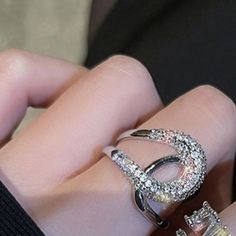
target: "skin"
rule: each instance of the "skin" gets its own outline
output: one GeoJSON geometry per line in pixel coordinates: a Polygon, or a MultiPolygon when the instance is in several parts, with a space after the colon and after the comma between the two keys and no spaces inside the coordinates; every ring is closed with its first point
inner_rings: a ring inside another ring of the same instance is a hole
{"type": "MultiPolygon", "coordinates": [[[[208,162],[208,176],[198,197],[193,200],[183,204],[158,207],[158,212],[172,219],[172,227],[168,231],[156,232],[155,235],[173,235],[174,231],[181,226],[182,215],[200,207],[203,200],[208,200],[217,211],[225,210],[221,213],[223,222],[228,225],[233,235],[236,234],[236,228],[233,221],[236,208],[235,204],[230,206],[231,198],[232,175],[236,140],[236,109],[232,101],[220,91],[208,85],[198,87],[181,96],[169,105],[164,107],[148,72],[144,66],[134,59],[123,56],[114,56],[89,71],[64,61],[40,56],[16,50],[9,50],[0,54],[0,119],[1,123],[0,138],[2,145],[0,152],[0,178],[44,232],[48,236],[61,235],[150,235],[154,229],[135,208],[132,199],[132,186],[113,162],[102,155],[102,147],[113,144],[117,136],[123,131],[133,128],[159,128],[178,129],[190,134],[200,142],[205,150],[208,162]],[[42,115],[9,141],[11,134],[24,115],[28,106],[47,108],[42,115]]],[[[171,150],[163,145],[128,140],[121,143],[119,147],[129,154],[138,163],[144,167],[159,157],[169,154],[171,150]]],[[[173,173],[173,167],[160,173],[160,178],[169,178],[173,173]]]]}

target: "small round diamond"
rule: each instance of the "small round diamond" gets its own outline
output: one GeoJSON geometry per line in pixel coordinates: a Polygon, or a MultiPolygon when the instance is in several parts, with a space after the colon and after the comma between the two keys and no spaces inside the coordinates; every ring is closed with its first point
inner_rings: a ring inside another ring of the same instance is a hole
{"type": "Polygon", "coordinates": [[[142,174],[140,178],[141,181],[144,182],[147,180],[147,175],[146,174],[142,174]]]}
{"type": "Polygon", "coordinates": [[[140,178],[140,177],[143,172],[139,169],[138,169],[134,172],[134,176],[138,178],[140,178]]]}
{"type": "Polygon", "coordinates": [[[147,172],[148,168],[152,168],[151,165],[144,170],[137,164],[130,160],[128,156],[123,152],[117,149],[113,150],[112,160],[116,162],[124,173],[130,178],[133,183],[140,183],[140,188],[146,189],[143,193],[145,197],[148,197],[152,199],[159,199],[158,201],[178,202],[185,199],[198,190],[204,179],[206,172],[206,158],[204,152],[199,143],[190,136],[178,131],[159,129],[153,129],[151,130],[141,130],[135,131],[128,136],[122,136],[121,139],[130,138],[139,138],[162,143],[169,145],[176,151],[176,156],[172,155],[172,161],[165,158],[164,162],[160,162],[159,167],[154,167],[154,171],[165,163],[171,163],[176,162],[183,168],[178,177],[167,182],[160,182],[153,178],[150,173],[147,172]]]}
{"type": "Polygon", "coordinates": [[[146,188],[147,187],[151,187],[152,186],[152,182],[149,178],[145,183],[146,188]]]}

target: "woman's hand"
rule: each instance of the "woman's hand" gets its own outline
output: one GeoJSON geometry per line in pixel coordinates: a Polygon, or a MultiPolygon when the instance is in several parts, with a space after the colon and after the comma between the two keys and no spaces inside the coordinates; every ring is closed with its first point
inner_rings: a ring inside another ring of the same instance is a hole
{"type": "MultiPolygon", "coordinates": [[[[192,210],[201,204],[203,200],[208,200],[214,208],[221,210],[231,203],[231,188],[236,136],[236,109],[232,101],[218,90],[210,86],[201,86],[185,94],[164,109],[148,71],[136,60],[122,56],[116,56],[111,58],[89,71],[83,68],[79,68],[66,62],[30,54],[25,52],[11,50],[0,54],[0,98],[1,142],[5,144],[0,151],[1,179],[46,235],[128,235],[148,235],[154,228],[136,209],[132,200],[132,188],[129,182],[117,167],[106,157],[102,157],[102,147],[112,144],[121,132],[134,127],[178,129],[190,134],[202,144],[207,156],[209,174],[198,197],[192,202],[179,207],[178,211],[170,219],[176,219],[184,207],[192,210]],[[25,113],[27,106],[42,107],[48,108],[43,114],[9,142],[8,138],[25,113]]],[[[162,145],[130,141],[122,142],[119,147],[124,150],[138,163],[144,167],[159,157],[170,153],[170,149],[162,145]]],[[[232,205],[222,213],[224,223],[229,225],[233,235],[236,234],[233,212],[236,206],[232,205]]],[[[160,213],[166,215],[173,214],[177,206],[169,206],[165,208],[159,208],[160,213]]],[[[168,178],[172,175],[171,168],[162,173],[162,178],[168,178]]],[[[173,229],[180,227],[173,222],[173,229]]],[[[170,228],[166,235],[173,234],[170,228]]],[[[165,235],[163,230],[159,235],[165,235]]]]}

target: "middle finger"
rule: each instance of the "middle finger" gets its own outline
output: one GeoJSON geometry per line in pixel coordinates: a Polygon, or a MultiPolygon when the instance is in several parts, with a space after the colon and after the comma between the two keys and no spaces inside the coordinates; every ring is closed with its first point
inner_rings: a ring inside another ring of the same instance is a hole
{"type": "Polygon", "coordinates": [[[120,131],[129,127],[134,127],[136,123],[148,116],[156,110],[161,108],[161,103],[151,78],[146,69],[138,61],[122,56],[116,56],[109,59],[89,72],[82,78],[68,89],[46,112],[23,131],[1,150],[0,166],[3,173],[7,178],[5,183],[15,195],[21,203],[26,203],[25,197],[31,198],[46,193],[52,188],[61,183],[75,174],[83,171],[96,162],[100,156],[101,147],[112,141],[113,137],[120,131]],[[139,106],[134,106],[137,102],[139,106]],[[14,184],[14,188],[10,187],[14,184]]]}
{"type": "MultiPolygon", "coordinates": [[[[96,231],[97,235],[101,235],[107,227],[107,222],[111,221],[117,223],[108,231],[107,235],[147,235],[152,230],[152,226],[135,208],[132,201],[130,184],[119,169],[109,158],[104,158],[85,173],[77,178],[73,183],[63,190],[72,195],[74,200],[64,206],[66,208],[70,208],[71,204],[78,207],[80,214],[86,216],[76,218],[77,224],[80,225],[80,231],[87,235],[93,235],[96,231]],[[89,229],[83,227],[85,219],[90,219],[93,223],[89,229]],[[103,220],[96,216],[97,211],[103,216],[103,220]],[[86,211],[89,204],[90,211],[86,211]]],[[[233,157],[235,147],[236,136],[235,132],[236,124],[236,111],[234,103],[222,93],[216,89],[210,86],[201,86],[182,96],[166,108],[159,112],[152,118],[139,127],[142,129],[158,128],[175,129],[180,130],[186,133],[190,134],[200,142],[206,154],[208,163],[208,171],[212,169],[219,161],[224,156],[226,161],[233,157]]],[[[129,140],[119,144],[119,148],[123,150],[134,160],[143,167],[145,167],[157,159],[170,153],[170,149],[164,145],[155,144],[147,142],[133,140],[129,140]]],[[[173,170],[169,169],[163,173],[163,178],[170,178],[173,170]]],[[[159,208],[159,213],[164,213],[165,210],[159,208]]],[[[173,206],[170,210],[174,210],[173,206]]]]}

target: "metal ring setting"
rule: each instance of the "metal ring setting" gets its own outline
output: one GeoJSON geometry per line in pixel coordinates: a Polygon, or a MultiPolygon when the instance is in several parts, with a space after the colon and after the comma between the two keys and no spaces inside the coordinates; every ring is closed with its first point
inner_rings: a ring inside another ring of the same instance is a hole
{"type": "MultiPolygon", "coordinates": [[[[184,200],[195,193],[203,182],[206,172],[206,156],[200,144],[189,135],[184,134],[183,132],[161,129],[152,129],[150,130],[134,130],[126,132],[118,138],[118,143],[126,139],[138,139],[161,143],[169,145],[175,149],[176,153],[175,158],[176,156],[175,162],[179,164],[183,167],[183,170],[179,177],[171,181],[161,182],[152,177],[149,172],[148,174],[141,170],[141,173],[135,171],[142,169],[136,164],[133,165],[128,174],[131,178],[135,185],[136,189],[140,189],[144,196],[158,202],[168,203],[172,202],[176,202],[184,200]]],[[[164,164],[170,163],[173,161],[167,159],[164,164]]],[[[117,151],[122,155],[128,158],[123,152],[117,151]]]]}
{"type": "Polygon", "coordinates": [[[112,159],[127,176],[128,176],[135,187],[135,202],[141,212],[158,227],[164,228],[168,225],[166,221],[162,220],[149,205],[146,198],[159,202],[166,203],[171,203],[184,200],[195,193],[200,187],[204,179],[206,172],[206,158],[204,152],[199,143],[190,136],[178,131],[161,129],[153,129],[149,130],[133,130],[123,133],[118,139],[118,143],[126,139],[138,139],[165,144],[170,146],[175,149],[176,153],[177,154],[164,157],[154,162],[143,170],[139,165],[129,158],[127,154],[115,147],[106,147],[103,152],[112,159]],[[152,175],[157,169],[164,165],[174,163],[180,165],[182,170],[178,177],[173,180],[161,182],[154,178],[152,175]]]}

